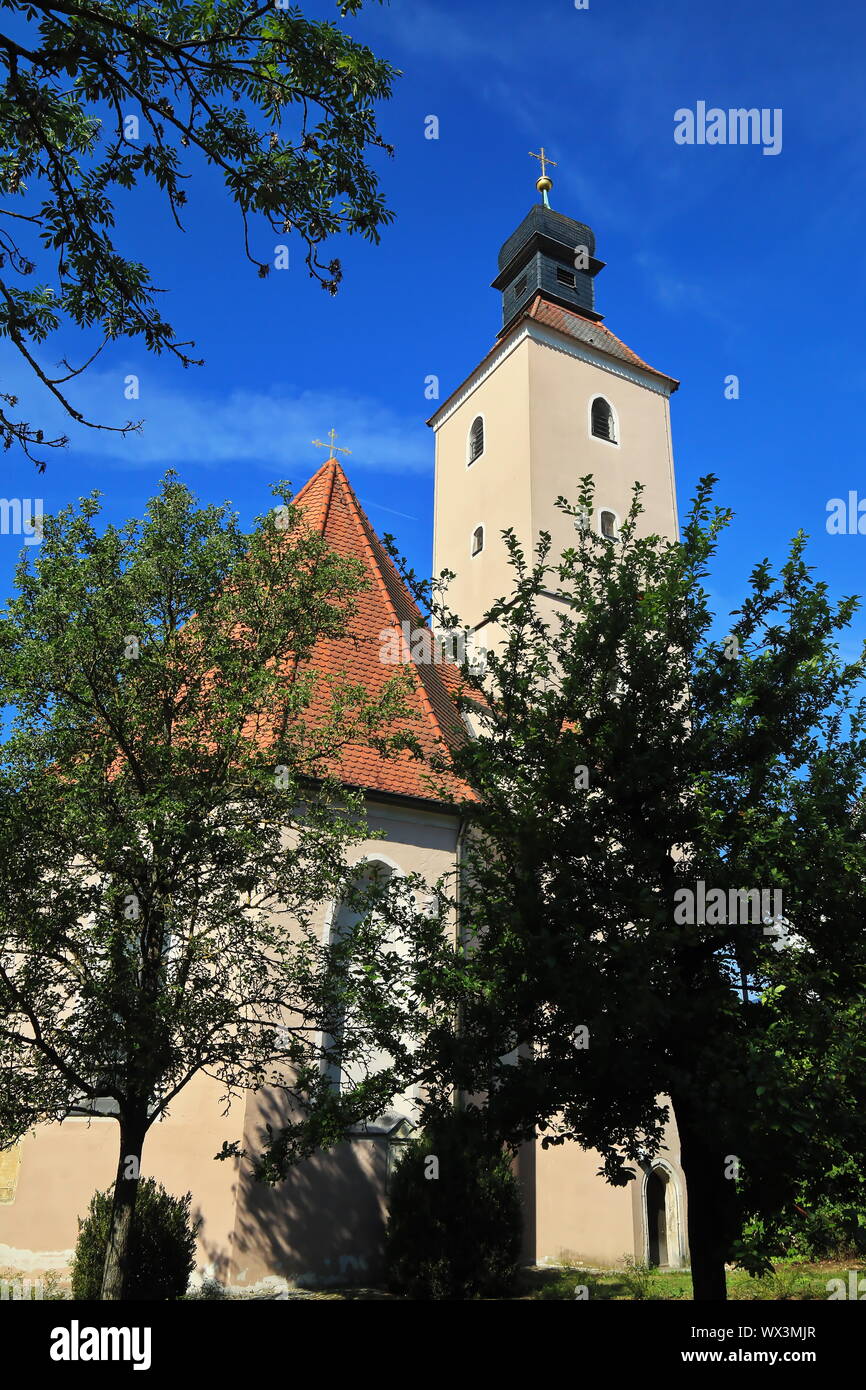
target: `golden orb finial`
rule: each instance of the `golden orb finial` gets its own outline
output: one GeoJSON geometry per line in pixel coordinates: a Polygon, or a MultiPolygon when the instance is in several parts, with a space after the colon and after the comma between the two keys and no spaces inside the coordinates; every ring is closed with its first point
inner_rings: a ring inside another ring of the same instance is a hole
{"type": "Polygon", "coordinates": [[[543,202],[549,207],[547,196],[553,185],[552,180],[547,173],[547,166],[556,167],[556,162],[547,155],[542,145],[539,152],[529,152],[530,156],[540,160],[541,166],[541,175],[536,182],[536,188],[541,193],[543,202]]]}

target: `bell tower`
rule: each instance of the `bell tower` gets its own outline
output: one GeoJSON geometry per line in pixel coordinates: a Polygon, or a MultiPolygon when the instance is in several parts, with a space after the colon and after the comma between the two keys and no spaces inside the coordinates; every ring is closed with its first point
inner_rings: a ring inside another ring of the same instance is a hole
{"type": "Polygon", "coordinates": [[[554,164],[541,148],[542,173],[536,185],[541,197],[500,249],[494,287],[502,296],[502,326],[489,352],[428,421],[435,434],[434,575],[447,568],[456,574],[449,589],[449,604],[464,624],[476,629],[484,646],[484,612],[512,586],[501,532],[511,526],[530,549],[541,531],[550,531],[557,554],[573,543],[573,523],[555,507],[558,495],[576,503],[582,475],[594,474],[596,511],[589,523],[614,544],[636,480],[644,484],[642,530],[672,537],[678,534],[669,401],[679,382],[648,364],[604,325],[596,308],[595,279],[605,264],[596,258],[592,228],[550,208],[548,164],[554,164]]]}

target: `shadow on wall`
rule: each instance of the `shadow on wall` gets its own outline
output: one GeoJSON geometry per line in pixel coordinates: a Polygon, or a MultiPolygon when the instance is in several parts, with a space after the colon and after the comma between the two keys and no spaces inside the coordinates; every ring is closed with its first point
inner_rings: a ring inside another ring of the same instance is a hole
{"type": "MultiPolygon", "coordinates": [[[[270,1275],[280,1276],[299,1286],[350,1285],[378,1280],[382,1273],[388,1145],[386,1138],[361,1138],[299,1162],[283,1182],[273,1187],[257,1182],[246,1163],[239,1174],[237,1211],[233,1245],[234,1283],[252,1284],[270,1275]]],[[[267,1123],[278,1129],[285,1123],[286,1108],[278,1092],[263,1092],[256,1099],[256,1125],[249,1130],[248,1148],[264,1141],[267,1123]]]]}
{"type": "MultiPolygon", "coordinates": [[[[206,1217],[200,1206],[194,1204],[191,1212],[193,1221],[197,1223],[197,1266],[199,1271],[203,1270],[207,1277],[215,1280],[225,1286],[231,1279],[232,1265],[231,1251],[226,1249],[225,1240],[220,1240],[218,1244],[209,1242],[206,1217]]],[[[238,1183],[233,1183],[232,1188],[232,1196],[236,1201],[238,1192],[238,1183]]]]}

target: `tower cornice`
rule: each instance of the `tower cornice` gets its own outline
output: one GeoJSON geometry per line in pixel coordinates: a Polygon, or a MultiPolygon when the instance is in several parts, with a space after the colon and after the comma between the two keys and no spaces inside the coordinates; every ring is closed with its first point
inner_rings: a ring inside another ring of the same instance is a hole
{"type": "MultiPolygon", "coordinates": [[[[550,302],[538,296],[530,311],[501,336],[487,355],[442,404],[426,422],[430,427],[437,429],[458,410],[473,393],[521,344],[527,340],[599,367],[618,377],[629,381],[659,395],[670,397],[680,384],[675,379],[639,361],[630,362],[579,339],[571,333],[537,321],[530,313],[538,305],[545,305],[550,302]]],[[[628,348],[607,329],[579,316],[567,314],[563,322],[581,322],[635,357],[628,348]]]]}

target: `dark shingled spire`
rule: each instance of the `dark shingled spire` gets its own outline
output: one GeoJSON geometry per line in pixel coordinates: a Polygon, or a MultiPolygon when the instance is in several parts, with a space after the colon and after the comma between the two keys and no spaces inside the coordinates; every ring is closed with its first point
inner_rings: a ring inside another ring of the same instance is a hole
{"type": "Polygon", "coordinates": [[[540,291],[548,299],[595,321],[601,321],[603,316],[594,310],[594,276],[605,266],[595,255],[595,237],[590,227],[539,203],[534,206],[501,248],[498,259],[499,272],[492,286],[502,292],[504,331],[540,291]]]}

